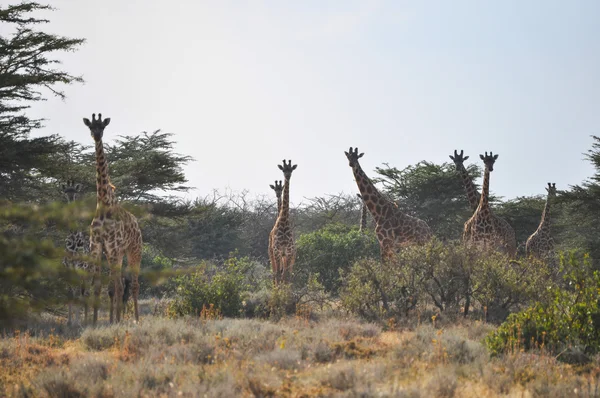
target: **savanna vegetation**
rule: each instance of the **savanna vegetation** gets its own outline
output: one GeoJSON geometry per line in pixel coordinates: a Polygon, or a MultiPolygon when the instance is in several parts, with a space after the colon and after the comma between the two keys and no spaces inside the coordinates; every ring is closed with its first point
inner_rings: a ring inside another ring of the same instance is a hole
{"type": "MultiPolygon", "coordinates": [[[[93,147],[55,135],[30,138],[44,123],[28,116],[29,105],[50,95],[65,96],[64,85],[81,83],[82,77],[62,71],[55,54],[78,49],[85,41],[48,34],[34,12],[49,8],[33,2],[0,6],[0,23],[12,28],[0,37],[0,333],[0,396],[411,396],[598,396],[600,379],[600,273],[600,136],[586,154],[596,171],[590,179],[559,191],[552,210],[556,255],[546,261],[524,258],[524,241],[538,226],[546,197],[492,198],[493,211],[514,226],[520,247],[517,259],[464,246],[460,240],[464,222],[472,213],[453,163],[425,161],[399,169],[385,163],[372,172],[381,190],[398,204],[399,209],[426,221],[436,236],[429,244],[402,249],[394,261],[382,263],[371,219],[365,232],[358,229],[361,204],[354,193],[325,195],[308,200],[291,210],[296,236],[297,257],[291,282],[274,286],[267,256],[268,237],[278,212],[275,197],[258,197],[249,192],[217,192],[185,202],[176,194],[190,190],[182,167],[194,158],[174,152],[174,132],[133,132],[104,145],[120,203],[138,217],[144,240],[141,279],[142,310],[140,323],[133,323],[130,310],[123,323],[110,325],[104,313],[98,326],[66,323],[67,304],[80,305],[90,297],[75,298],[70,293],[79,283],[83,272],[64,267],[65,237],[72,230],[87,231],[95,206],[95,160],[93,147]],[[81,184],[81,197],[68,205],[60,186],[69,179],[81,184]]],[[[467,167],[474,179],[481,175],[481,168],[476,164],[467,167]]],[[[109,296],[102,291],[104,309],[109,296]]]]}

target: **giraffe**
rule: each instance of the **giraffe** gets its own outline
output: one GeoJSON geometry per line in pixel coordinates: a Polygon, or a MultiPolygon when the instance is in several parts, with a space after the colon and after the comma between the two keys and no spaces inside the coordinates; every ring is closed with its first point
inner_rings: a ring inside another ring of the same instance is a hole
{"type": "Polygon", "coordinates": [[[547,197],[544,209],[542,214],[541,221],[537,229],[526,241],[526,253],[527,257],[531,256],[536,258],[543,259],[548,257],[553,253],[554,243],[550,230],[551,224],[551,215],[550,211],[551,203],[556,194],[556,190],[555,183],[548,183],[548,187],[546,189],[547,193],[547,197]]]}
{"type": "MultiPolygon", "coordinates": [[[[465,166],[464,163],[470,156],[463,156],[465,151],[461,150],[460,154],[454,149],[454,156],[449,156],[454,162],[457,170],[461,176],[469,204],[472,210],[475,211],[479,205],[481,195],[480,194],[465,166]]],[[[503,218],[496,216],[496,219],[499,221],[502,240],[507,248],[508,253],[516,253],[517,249],[516,242],[516,235],[514,230],[510,224],[503,218]]]]}
{"type": "Polygon", "coordinates": [[[368,210],[366,205],[362,198],[361,194],[357,194],[357,196],[362,204],[361,208],[360,219],[359,232],[363,232],[363,234],[366,230],[367,224],[367,214],[368,210]]]}
{"type": "Polygon", "coordinates": [[[485,164],[483,187],[478,206],[473,215],[464,225],[463,241],[470,243],[482,244],[484,249],[494,249],[498,247],[502,248],[513,259],[516,254],[516,240],[507,241],[505,237],[511,235],[504,230],[505,224],[501,220],[492,213],[489,204],[489,186],[490,174],[493,170],[493,166],[498,156],[490,152],[489,156],[486,151],[484,155],[479,155],[485,164]]]}
{"type": "Polygon", "coordinates": [[[426,222],[402,212],[395,203],[386,198],[379,192],[360,166],[359,160],[365,153],[358,153],[358,149],[350,147],[349,152],[345,152],[352,170],[363,201],[375,221],[375,230],[380,246],[382,261],[393,259],[397,248],[412,244],[423,244],[430,240],[433,234],[426,222]]]}
{"type": "Polygon", "coordinates": [[[131,292],[133,297],[135,322],[139,321],[138,306],[139,283],[138,278],[140,269],[142,250],[142,235],[136,218],[120,206],[115,195],[115,188],[110,182],[108,170],[108,164],[104,152],[102,139],[105,127],[110,123],[110,117],[103,120],[100,113],[97,118],[94,113],[91,120],[84,118],[84,124],[88,127],[95,142],[96,162],[96,176],[97,206],[90,230],[90,248],[91,256],[95,261],[94,308],[93,323],[96,324],[98,315],[98,303],[101,287],[99,275],[101,266],[102,252],[106,255],[110,269],[109,286],[109,293],[111,283],[114,287],[114,293],[110,301],[110,322],[119,322],[121,317],[121,306],[124,295],[122,262],[125,255],[131,268],[131,292]]]}
{"type": "Polygon", "coordinates": [[[274,281],[276,283],[284,281],[292,274],[295,261],[296,253],[293,230],[290,222],[289,207],[289,188],[292,172],[296,169],[297,165],[292,165],[290,159],[287,164],[283,159],[283,165],[278,165],[279,169],[283,171],[284,177],[282,200],[277,219],[269,237],[269,256],[272,266],[274,281]]]}
{"type": "Polygon", "coordinates": [[[277,199],[277,208],[278,214],[281,207],[281,206],[283,187],[282,181],[280,179],[279,181],[275,180],[274,185],[270,185],[270,188],[273,189],[276,195],[277,199]]]}
{"type": "MultiPolygon", "coordinates": [[[[89,240],[82,231],[70,231],[66,239],[65,246],[66,254],[62,262],[65,267],[75,270],[82,270],[87,274],[91,273],[91,267],[85,260],[81,258],[89,255],[89,240]]],[[[88,304],[85,297],[89,292],[88,288],[89,276],[84,274],[81,278],[79,286],[70,288],[70,294],[72,298],[78,298],[83,302],[84,312],[84,323],[87,323],[88,311],[88,304]]],[[[62,190],[66,198],[68,203],[73,203],[78,197],[81,192],[81,184],[75,184],[72,180],[68,180],[65,184],[62,185],[62,190]]],[[[72,324],[73,306],[72,301],[68,302],[68,324],[72,324]]],[[[79,323],[80,317],[80,308],[75,309],[75,315],[76,323],[79,323]]]]}

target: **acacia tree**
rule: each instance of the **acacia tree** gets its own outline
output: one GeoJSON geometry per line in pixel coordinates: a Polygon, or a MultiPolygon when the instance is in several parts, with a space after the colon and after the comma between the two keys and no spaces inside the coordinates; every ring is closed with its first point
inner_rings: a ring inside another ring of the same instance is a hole
{"type": "Polygon", "coordinates": [[[31,119],[25,112],[34,102],[43,101],[48,93],[65,99],[65,93],[61,89],[62,85],[84,82],[82,78],[59,69],[60,61],[55,58],[56,53],[74,51],[83,43],[85,39],[74,39],[46,33],[33,28],[50,21],[32,16],[35,11],[53,10],[50,6],[32,2],[26,2],[16,5],[0,6],[0,24],[14,28],[9,35],[0,35],[0,196],[7,199],[20,200],[31,198],[37,181],[57,170],[57,164],[53,160],[53,155],[64,152],[69,145],[56,135],[30,139],[28,134],[33,130],[42,127],[42,119],[31,119]]]}
{"type": "Polygon", "coordinates": [[[571,191],[563,192],[559,199],[564,205],[566,209],[569,234],[563,238],[573,246],[578,246],[583,248],[589,252],[596,268],[600,268],[600,137],[596,136],[592,136],[593,140],[592,148],[587,152],[586,157],[592,164],[595,168],[595,172],[593,176],[579,185],[572,186],[571,191]]]}

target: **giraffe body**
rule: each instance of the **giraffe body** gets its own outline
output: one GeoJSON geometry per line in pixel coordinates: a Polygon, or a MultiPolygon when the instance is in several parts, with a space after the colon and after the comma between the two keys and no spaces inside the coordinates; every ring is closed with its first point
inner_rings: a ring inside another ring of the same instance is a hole
{"type": "Polygon", "coordinates": [[[287,280],[292,274],[296,256],[296,250],[292,226],[290,221],[289,208],[289,186],[292,172],[296,169],[297,165],[291,165],[291,159],[288,163],[284,160],[282,165],[277,166],[283,171],[284,177],[284,182],[281,202],[277,219],[269,237],[269,256],[272,267],[274,282],[277,283],[287,280]]]}
{"type": "Polygon", "coordinates": [[[142,247],[142,235],[136,218],[120,206],[116,199],[114,186],[110,183],[107,160],[104,154],[102,139],[104,128],[110,123],[110,117],[103,120],[100,113],[97,120],[94,114],[91,120],[84,118],[84,123],[90,130],[95,142],[96,154],[96,165],[97,207],[90,231],[90,252],[96,263],[95,271],[94,290],[95,295],[93,323],[97,323],[98,311],[98,301],[101,288],[99,275],[103,251],[107,258],[110,271],[109,283],[110,307],[110,322],[116,319],[119,323],[121,316],[121,306],[124,295],[123,276],[123,257],[127,256],[128,263],[131,270],[131,288],[134,304],[134,312],[135,320],[139,321],[138,306],[139,283],[138,278],[141,263],[142,247]]]}
{"type": "Polygon", "coordinates": [[[351,146],[349,152],[345,152],[352,170],[362,198],[366,207],[373,217],[376,224],[375,231],[380,245],[381,255],[384,261],[388,260],[394,257],[396,250],[404,246],[415,244],[424,244],[432,238],[433,234],[426,222],[402,212],[395,203],[384,197],[376,188],[372,182],[363,171],[358,160],[363,154],[358,154],[358,149],[353,149],[351,146]]]}
{"type": "MultiPolygon", "coordinates": [[[[83,258],[89,255],[89,240],[82,231],[71,231],[67,237],[65,243],[65,256],[62,261],[63,265],[70,269],[84,271],[84,273],[81,277],[79,286],[70,288],[70,295],[72,299],[75,299],[83,303],[84,311],[84,322],[87,322],[88,306],[85,296],[89,294],[89,285],[92,268],[83,258]]],[[[81,192],[81,185],[69,180],[67,183],[62,185],[62,189],[67,199],[68,204],[74,202],[81,192]]],[[[73,303],[69,300],[68,309],[68,324],[71,324],[73,313],[73,303]]],[[[75,318],[77,323],[79,323],[80,315],[80,309],[78,305],[75,310],[75,318]]]]}
{"type": "Polygon", "coordinates": [[[475,211],[472,217],[465,223],[463,235],[463,239],[466,243],[478,245],[487,250],[500,250],[507,253],[511,257],[516,256],[516,241],[514,238],[514,231],[505,221],[494,215],[489,206],[489,186],[490,174],[493,170],[493,166],[498,156],[490,152],[489,156],[486,151],[485,156],[480,154],[480,158],[484,161],[485,166],[483,186],[478,206],[475,211]],[[506,230],[508,226],[512,232],[506,230]],[[507,238],[512,236],[512,240],[507,238]]]}
{"type": "Polygon", "coordinates": [[[554,241],[551,232],[551,212],[550,214],[551,203],[556,194],[556,189],[555,184],[548,183],[547,192],[547,200],[542,215],[540,223],[537,229],[526,241],[526,255],[540,259],[548,259],[553,254],[554,246],[554,241]]]}
{"type": "MultiPolygon", "coordinates": [[[[464,161],[470,157],[468,156],[463,156],[463,151],[462,149],[459,155],[455,149],[454,156],[450,155],[450,157],[454,162],[463,182],[468,201],[470,206],[473,211],[477,211],[480,202],[481,196],[472,178],[464,165],[464,161]]],[[[497,225],[493,229],[496,230],[500,240],[507,253],[514,257],[516,254],[517,249],[516,242],[516,235],[514,230],[506,220],[498,216],[492,215],[495,220],[493,224],[497,225]]],[[[485,214],[481,214],[482,218],[485,214]]]]}

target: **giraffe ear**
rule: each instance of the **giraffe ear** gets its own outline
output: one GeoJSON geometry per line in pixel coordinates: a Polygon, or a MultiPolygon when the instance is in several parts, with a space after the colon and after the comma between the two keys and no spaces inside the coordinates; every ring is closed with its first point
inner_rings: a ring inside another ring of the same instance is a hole
{"type": "Polygon", "coordinates": [[[481,160],[485,160],[485,157],[484,156],[480,154],[480,158],[481,160]]]}
{"type": "Polygon", "coordinates": [[[269,185],[271,189],[275,190],[275,186],[273,185],[269,185]]]}
{"type": "Polygon", "coordinates": [[[495,154],[497,155],[493,155],[495,156],[493,157],[495,161],[498,157],[498,154],[495,154]]]}
{"type": "Polygon", "coordinates": [[[364,154],[365,153],[360,153],[358,156],[358,158],[361,158],[364,154]]]}
{"type": "Polygon", "coordinates": [[[79,192],[80,191],[82,187],[81,184],[77,183],[76,185],[75,183],[75,190],[79,192]]]}
{"type": "Polygon", "coordinates": [[[278,167],[280,170],[284,170],[283,169],[282,165],[278,165],[278,167]]]}
{"type": "Polygon", "coordinates": [[[109,124],[111,119],[109,118],[105,118],[103,122],[103,126],[105,127],[109,124]]]}
{"type": "Polygon", "coordinates": [[[91,123],[89,119],[87,118],[83,118],[83,119],[84,124],[88,127],[91,127],[91,123]]]}
{"type": "Polygon", "coordinates": [[[469,156],[466,156],[462,159],[465,160],[469,159],[469,156]]]}
{"type": "Polygon", "coordinates": [[[293,165],[292,170],[295,170],[297,167],[297,165],[293,165]]]}

